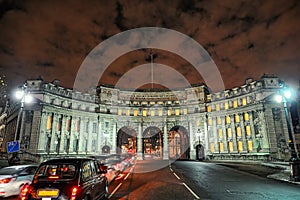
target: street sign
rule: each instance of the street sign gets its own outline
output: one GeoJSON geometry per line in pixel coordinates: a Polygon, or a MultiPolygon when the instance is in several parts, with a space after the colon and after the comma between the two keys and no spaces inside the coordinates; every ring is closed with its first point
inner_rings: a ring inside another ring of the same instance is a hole
{"type": "Polygon", "coordinates": [[[7,153],[11,153],[18,152],[20,149],[19,145],[19,141],[11,141],[7,143],[7,153]]]}

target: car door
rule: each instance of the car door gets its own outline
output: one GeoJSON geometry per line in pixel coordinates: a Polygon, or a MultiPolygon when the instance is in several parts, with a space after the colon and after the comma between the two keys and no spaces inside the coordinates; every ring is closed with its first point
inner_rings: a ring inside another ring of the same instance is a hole
{"type": "Polygon", "coordinates": [[[94,164],[96,168],[96,174],[97,172],[96,176],[98,181],[97,185],[98,183],[99,192],[99,196],[101,197],[106,193],[106,189],[107,179],[105,175],[105,174],[101,168],[101,164],[97,161],[94,161],[94,164]]]}
{"type": "Polygon", "coordinates": [[[93,178],[91,161],[87,161],[83,163],[82,168],[82,179],[83,195],[84,198],[84,195],[89,196],[94,200],[95,198],[94,188],[95,186],[95,182],[93,178]]]}
{"type": "Polygon", "coordinates": [[[92,170],[92,174],[94,182],[93,192],[95,199],[100,199],[101,196],[103,191],[102,186],[101,178],[98,167],[97,162],[93,161],[91,162],[92,170]]]}

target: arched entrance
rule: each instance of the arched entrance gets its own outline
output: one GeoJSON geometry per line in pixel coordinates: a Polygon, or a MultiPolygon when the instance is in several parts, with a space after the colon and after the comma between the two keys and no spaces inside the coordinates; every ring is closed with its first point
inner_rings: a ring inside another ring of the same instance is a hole
{"type": "Polygon", "coordinates": [[[169,155],[170,159],[190,159],[190,154],[189,135],[187,131],[184,127],[180,126],[174,126],[169,132],[169,140],[168,138],[169,146],[169,155]]]}
{"type": "Polygon", "coordinates": [[[162,159],[163,147],[163,141],[162,132],[159,128],[152,126],[147,128],[146,128],[144,132],[143,133],[143,151],[144,159],[150,158],[153,159],[162,159]]]}
{"type": "Polygon", "coordinates": [[[204,152],[204,146],[200,144],[199,143],[196,147],[196,159],[200,161],[204,160],[205,157],[204,152]]]}
{"type": "Polygon", "coordinates": [[[116,152],[119,153],[136,153],[136,131],[130,127],[123,127],[118,131],[117,136],[117,148],[116,152]]]}

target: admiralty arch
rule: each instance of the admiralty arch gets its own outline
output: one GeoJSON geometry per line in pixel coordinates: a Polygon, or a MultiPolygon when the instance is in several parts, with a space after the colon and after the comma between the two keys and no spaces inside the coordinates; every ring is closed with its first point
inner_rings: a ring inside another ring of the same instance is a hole
{"type": "Polygon", "coordinates": [[[33,103],[25,104],[20,108],[20,102],[12,102],[7,109],[6,128],[2,150],[5,146],[8,141],[18,140],[20,144],[20,155],[25,159],[43,159],[59,155],[72,156],[109,154],[120,153],[135,153],[138,159],[188,159],[192,160],[215,159],[249,159],[253,160],[262,159],[288,160],[290,154],[288,144],[288,132],[282,104],[274,102],[273,97],[279,90],[281,82],[278,77],[271,75],[263,75],[260,80],[247,79],[244,85],[212,94],[205,84],[194,85],[189,88],[178,90],[123,90],[106,85],[101,85],[91,92],[83,93],[60,86],[59,81],[48,83],[40,79],[26,80],[24,90],[35,98],[33,103]],[[20,130],[16,135],[16,126],[20,130]]]}

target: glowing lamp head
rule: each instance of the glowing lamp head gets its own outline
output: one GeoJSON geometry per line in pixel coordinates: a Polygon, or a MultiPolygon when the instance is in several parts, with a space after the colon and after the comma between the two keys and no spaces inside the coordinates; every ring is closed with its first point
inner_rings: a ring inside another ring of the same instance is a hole
{"type": "Polygon", "coordinates": [[[23,90],[20,90],[16,91],[15,95],[18,100],[19,98],[19,100],[23,98],[24,96],[24,91],[23,90]]]}
{"type": "Polygon", "coordinates": [[[25,103],[31,103],[33,101],[33,97],[30,95],[25,95],[24,100],[25,103]]]}
{"type": "Polygon", "coordinates": [[[276,95],[275,96],[275,101],[279,103],[281,103],[283,100],[283,96],[282,96],[278,94],[276,95]]]}

